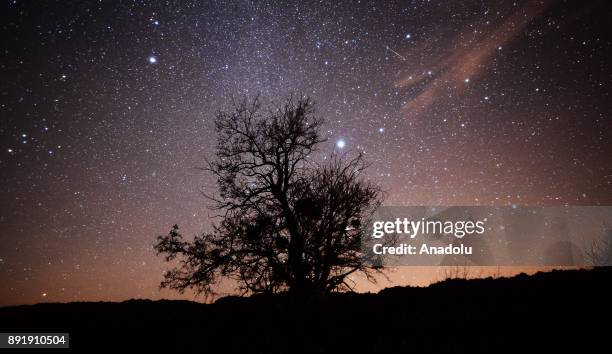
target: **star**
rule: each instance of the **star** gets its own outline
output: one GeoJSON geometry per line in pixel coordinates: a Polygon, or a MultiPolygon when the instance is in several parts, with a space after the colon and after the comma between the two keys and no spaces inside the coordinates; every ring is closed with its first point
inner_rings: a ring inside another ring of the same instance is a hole
{"type": "Polygon", "coordinates": [[[345,141],[341,139],[336,142],[336,146],[340,149],[343,149],[346,145],[345,141]]]}
{"type": "Polygon", "coordinates": [[[157,58],[155,56],[151,56],[148,58],[148,62],[151,64],[156,64],[157,62],[157,58]]]}

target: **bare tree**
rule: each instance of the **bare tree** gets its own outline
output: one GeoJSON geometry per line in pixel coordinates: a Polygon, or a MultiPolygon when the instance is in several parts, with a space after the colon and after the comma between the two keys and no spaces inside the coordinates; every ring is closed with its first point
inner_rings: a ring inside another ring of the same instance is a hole
{"type": "Polygon", "coordinates": [[[448,266],[443,268],[443,280],[457,279],[461,279],[468,280],[471,276],[471,266],[466,263],[462,265],[448,266]]]}
{"type": "Polygon", "coordinates": [[[589,247],[585,251],[585,255],[587,259],[591,265],[596,267],[601,266],[608,266],[612,264],[612,230],[608,230],[603,237],[593,240],[589,247]]]}
{"type": "Polygon", "coordinates": [[[365,232],[365,221],[380,203],[382,190],[362,177],[366,166],[361,155],[346,161],[334,155],[319,164],[312,157],[322,139],[318,133],[324,120],[314,115],[314,104],[309,98],[290,98],[281,105],[264,111],[258,99],[235,103],[232,111],[218,113],[215,123],[218,140],[214,159],[209,161],[205,169],[216,177],[219,195],[209,196],[213,203],[212,208],[220,212],[222,219],[212,232],[198,236],[191,242],[184,241],[176,224],[167,236],[159,236],[155,249],[169,261],[178,259],[178,266],[166,273],[162,286],[182,291],[190,287],[198,292],[210,294],[221,279],[235,279],[244,293],[254,293],[288,291],[299,294],[321,293],[352,288],[345,280],[351,273],[362,272],[370,279],[373,271],[381,270],[369,268],[363,260],[361,242],[365,232]]]}

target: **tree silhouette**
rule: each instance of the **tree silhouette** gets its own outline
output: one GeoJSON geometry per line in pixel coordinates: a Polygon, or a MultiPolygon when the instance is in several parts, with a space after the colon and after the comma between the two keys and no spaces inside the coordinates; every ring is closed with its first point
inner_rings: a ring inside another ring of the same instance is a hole
{"type": "Polygon", "coordinates": [[[218,138],[214,159],[208,161],[205,170],[215,175],[219,194],[207,197],[212,200],[212,208],[220,213],[220,222],[213,227],[213,231],[197,236],[190,242],[183,239],[176,224],[167,236],[159,236],[155,248],[158,254],[164,254],[167,261],[178,261],[177,266],[165,274],[161,286],[183,291],[190,288],[200,293],[211,294],[214,286],[224,279],[234,279],[244,293],[270,293],[285,291],[296,294],[310,294],[352,289],[354,284],[346,277],[356,272],[364,274],[367,279],[373,280],[372,274],[381,270],[367,266],[361,242],[365,234],[366,220],[380,203],[382,194],[380,188],[364,179],[363,172],[366,167],[361,154],[346,161],[334,154],[327,158],[314,159],[318,146],[323,140],[319,133],[324,120],[315,115],[313,102],[307,97],[294,98],[290,97],[283,104],[263,109],[259,99],[234,103],[232,112],[219,112],[214,123],[218,138]]]}
{"type": "Polygon", "coordinates": [[[607,229],[603,237],[593,240],[589,246],[585,251],[585,255],[587,260],[592,266],[596,267],[600,267],[609,266],[612,262],[612,230],[607,229]]]}

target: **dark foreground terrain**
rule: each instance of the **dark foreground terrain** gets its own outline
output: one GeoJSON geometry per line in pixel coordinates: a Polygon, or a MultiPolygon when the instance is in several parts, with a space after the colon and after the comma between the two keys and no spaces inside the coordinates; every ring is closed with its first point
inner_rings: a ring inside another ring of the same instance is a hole
{"type": "Polygon", "coordinates": [[[0,332],[70,332],[71,348],[89,352],[119,348],[161,349],[169,353],[190,352],[243,352],[247,353],[392,352],[531,352],[541,348],[545,351],[575,347],[581,352],[599,345],[597,352],[609,352],[612,341],[612,297],[610,291],[612,272],[608,267],[589,271],[558,271],[498,279],[466,280],[450,280],[424,288],[399,287],[386,289],[377,294],[338,294],[322,299],[303,301],[284,296],[240,298],[224,298],[211,305],[185,301],[164,301],[132,300],[120,303],[91,303],[45,304],[0,308],[0,332]]]}

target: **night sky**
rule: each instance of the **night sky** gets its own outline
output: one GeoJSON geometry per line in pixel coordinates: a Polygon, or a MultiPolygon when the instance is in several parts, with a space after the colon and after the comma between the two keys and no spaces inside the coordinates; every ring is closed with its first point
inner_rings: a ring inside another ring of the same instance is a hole
{"type": "MultiPolygon", "coordinates": [[[[388,192],[387,205],[612,205],[612,101],[610,94],[612,51],[610,2],[415,1],[305,2],[135,2],[127,1],[41,2],[3,1],[1,6],[0,77],[0,305],[52,301],[175,297],[174,292],[157,290],[165,265],[152,249],[156,235],[165,234],[177,222],[187,236],[210,229],[209,212],[201,191],[212,191],[214,180],[196,168],[211,154],[215,138],[212,123],[216,110],[229,108],[232,99],[260,94],[263,101],[281,100],[291,92],[307,94],[317,102],[317,113],[326,118],[324,153],[362,151],[371,165],[367,173],[388,192]]],[[[435,270],[406,269],[395,273],[396,286],[436,280],[435,270]]]]}

